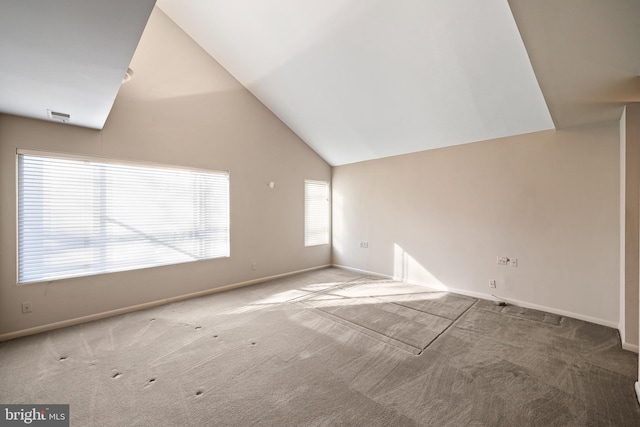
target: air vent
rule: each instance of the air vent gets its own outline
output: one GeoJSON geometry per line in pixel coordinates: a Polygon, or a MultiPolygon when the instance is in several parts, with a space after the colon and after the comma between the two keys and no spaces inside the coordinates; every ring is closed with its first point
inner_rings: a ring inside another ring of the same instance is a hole
{"type": "Polygon", "coordinates": [[[48,109],[47,111],[48,113],[48,117],[53,120],[60,121],[66,123],[70,121],[70,114],[68,114],[60,112],[53,111],[48,109]]]}

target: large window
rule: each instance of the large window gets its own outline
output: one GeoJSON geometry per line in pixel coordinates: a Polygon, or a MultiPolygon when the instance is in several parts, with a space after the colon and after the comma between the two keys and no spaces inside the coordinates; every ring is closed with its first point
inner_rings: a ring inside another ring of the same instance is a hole
{"type": "Polygon", "coordinates": [[[321,181],[305,180],[305,246],[312,246],[325,244],[329,244],[330,226],[329,183],[321,181]]]}
{"type": "Polygon", "coordinates": [[[229,186],[228,173],[174,168],[23,151],[18,151],[18,282],[25,283],[135,269],[229,256],[229,186]]]}

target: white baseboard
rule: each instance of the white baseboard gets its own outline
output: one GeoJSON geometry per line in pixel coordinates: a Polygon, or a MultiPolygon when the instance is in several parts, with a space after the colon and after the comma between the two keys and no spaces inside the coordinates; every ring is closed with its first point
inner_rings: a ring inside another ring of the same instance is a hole
{"type": "Polygon", "coordinates": [[[639,353],[639,349],[640,350],[638,345],[631,344],[624,342],[622,344],[622,348],[626,350],[631,351],[637,353],[639,353]]]}
{"type": "MultiPolygon", "coordinates": [[[[500,299],[518,306],[547,312],[588,322],[612,328],[618,330],[618,322],[611,321],[577,313],[558,309],[541,305],[529,303],[525,301],[518,300],[507,298],[499,297],[500,299]]],[[[457,292],[454,289],[453,292],[457,292]]]]}
{"type": "Polygon", "coordinates": [[[275,275],[274,275],[222,286],[197,292],[144,303],[89,315],[43,325],[31,328],[0,334],[0,342],[6,341],[21,337],[40,333],[97,320],[168,304],[208,295],[272,280],[302,273],[330,267],[330,265],[324,265],[275,275]]]}
{"type": "MultiPolygon", "coordinates": [[[[514,299],[504,297],[497,295],[495,297],[491,294],[454,288],[445,286],[447,290],[451,292],[492,301],[498,299],[517,306],[543,311],[555,314],[605,326],[615,329],[619,327],[618,323],[594,317],[567,311],[514,299]]],[[[332,266],[351,271],[390,279],[394,280],[403,281],[402,278],[396,278],[392,276],[360,269],[335,264],[332,266]]],[[[442,289],[438,289],[428,284],[404,280],[405,282],[428,287],[435,290],[442,291],[442,289]]]]}
{"type": "Polygon", "coordinates": [[[635,385],[636,396],[638,400],[639,404],[640,402],[640,382],[636,382],[635,385]]]}
{"type": "Polygon", "coordinates": [[[349,271],[368,275],[373,276],[389,279],[393,280],[393,276],[386,275],[379,273],[365,270],[351,267],[344,266],[336,264],[332,264],[332,267],[338,268],[349,271]]]}

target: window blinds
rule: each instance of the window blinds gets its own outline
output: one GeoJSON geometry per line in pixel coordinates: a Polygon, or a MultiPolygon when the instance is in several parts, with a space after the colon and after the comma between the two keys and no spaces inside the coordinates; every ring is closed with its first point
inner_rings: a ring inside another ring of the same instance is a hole
{"type": "Polygon", "coordinates": [[[18,282],[25,283],[143,268],[213,258],[229,256],[229,181],[227,172],[210,172],[105,161],[101,159],[81,159],[18,152],[18,282]]]}
{"type": "Polygon", "coordinates": [[[327,182],[319,181],[305,180],[305,246],[312,246],[325,244],[329,243],[330,220],[329,201],[329,186],[327,182]]]}

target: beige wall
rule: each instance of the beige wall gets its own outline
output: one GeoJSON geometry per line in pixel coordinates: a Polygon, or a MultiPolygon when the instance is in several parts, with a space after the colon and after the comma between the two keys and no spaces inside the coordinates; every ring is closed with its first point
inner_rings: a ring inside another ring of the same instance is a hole
{"type": "Polygon", "coordinates": [[[480,295],[493,293],[508,300],[616,327],[619,319],[619,123],[602,126],[561,131],[547,131],[336,167],[333,171],[333,260],[335,264],[480,295]],[[520,261],[517,268],[496,265],[496,256],[516,257],[520,261]],[[497,289],[489,289],[489,280],[497,280],[497,289]],[[360,248],[360,241],[368,241],[368,248],[360,248]]]}
{"type": "Polygon", "coordinates": [[[303,200],[304,178],[330,181],[331,168],[160,11],[155,8],[131,65],[135,73],[134,78],[123,86],[102,132],[4,115],[0,116],[0,334],[11,332],[260,278],[328,264],[330,260],[330,246],[303,248],[303,200]],[[156,162],[165,164],[230,171],[231,211],[231,258],[20,286],[16,284],[16,229],[15,158],[17,148],[71,153],[156,162]],[[32,302],[33,314],[21,314],[22,301],[32,302]],[[267,186],[271,180],[277,184],[272,191],[267,186]],[[255,271],[250,268],[253,261],[258,265],[255,271]]]}
{"type": "Polygon", "coordinates": [[[639,295],[638,296],[640,254],[639,250],[640,214],[640,104],[630,104],[626,109],[621,120],[620,134],[621,146],[621,225],[621,270],[620,313],[620,332],[624,348],[638,351],[639,332],[638,327],[639,295]]]}

